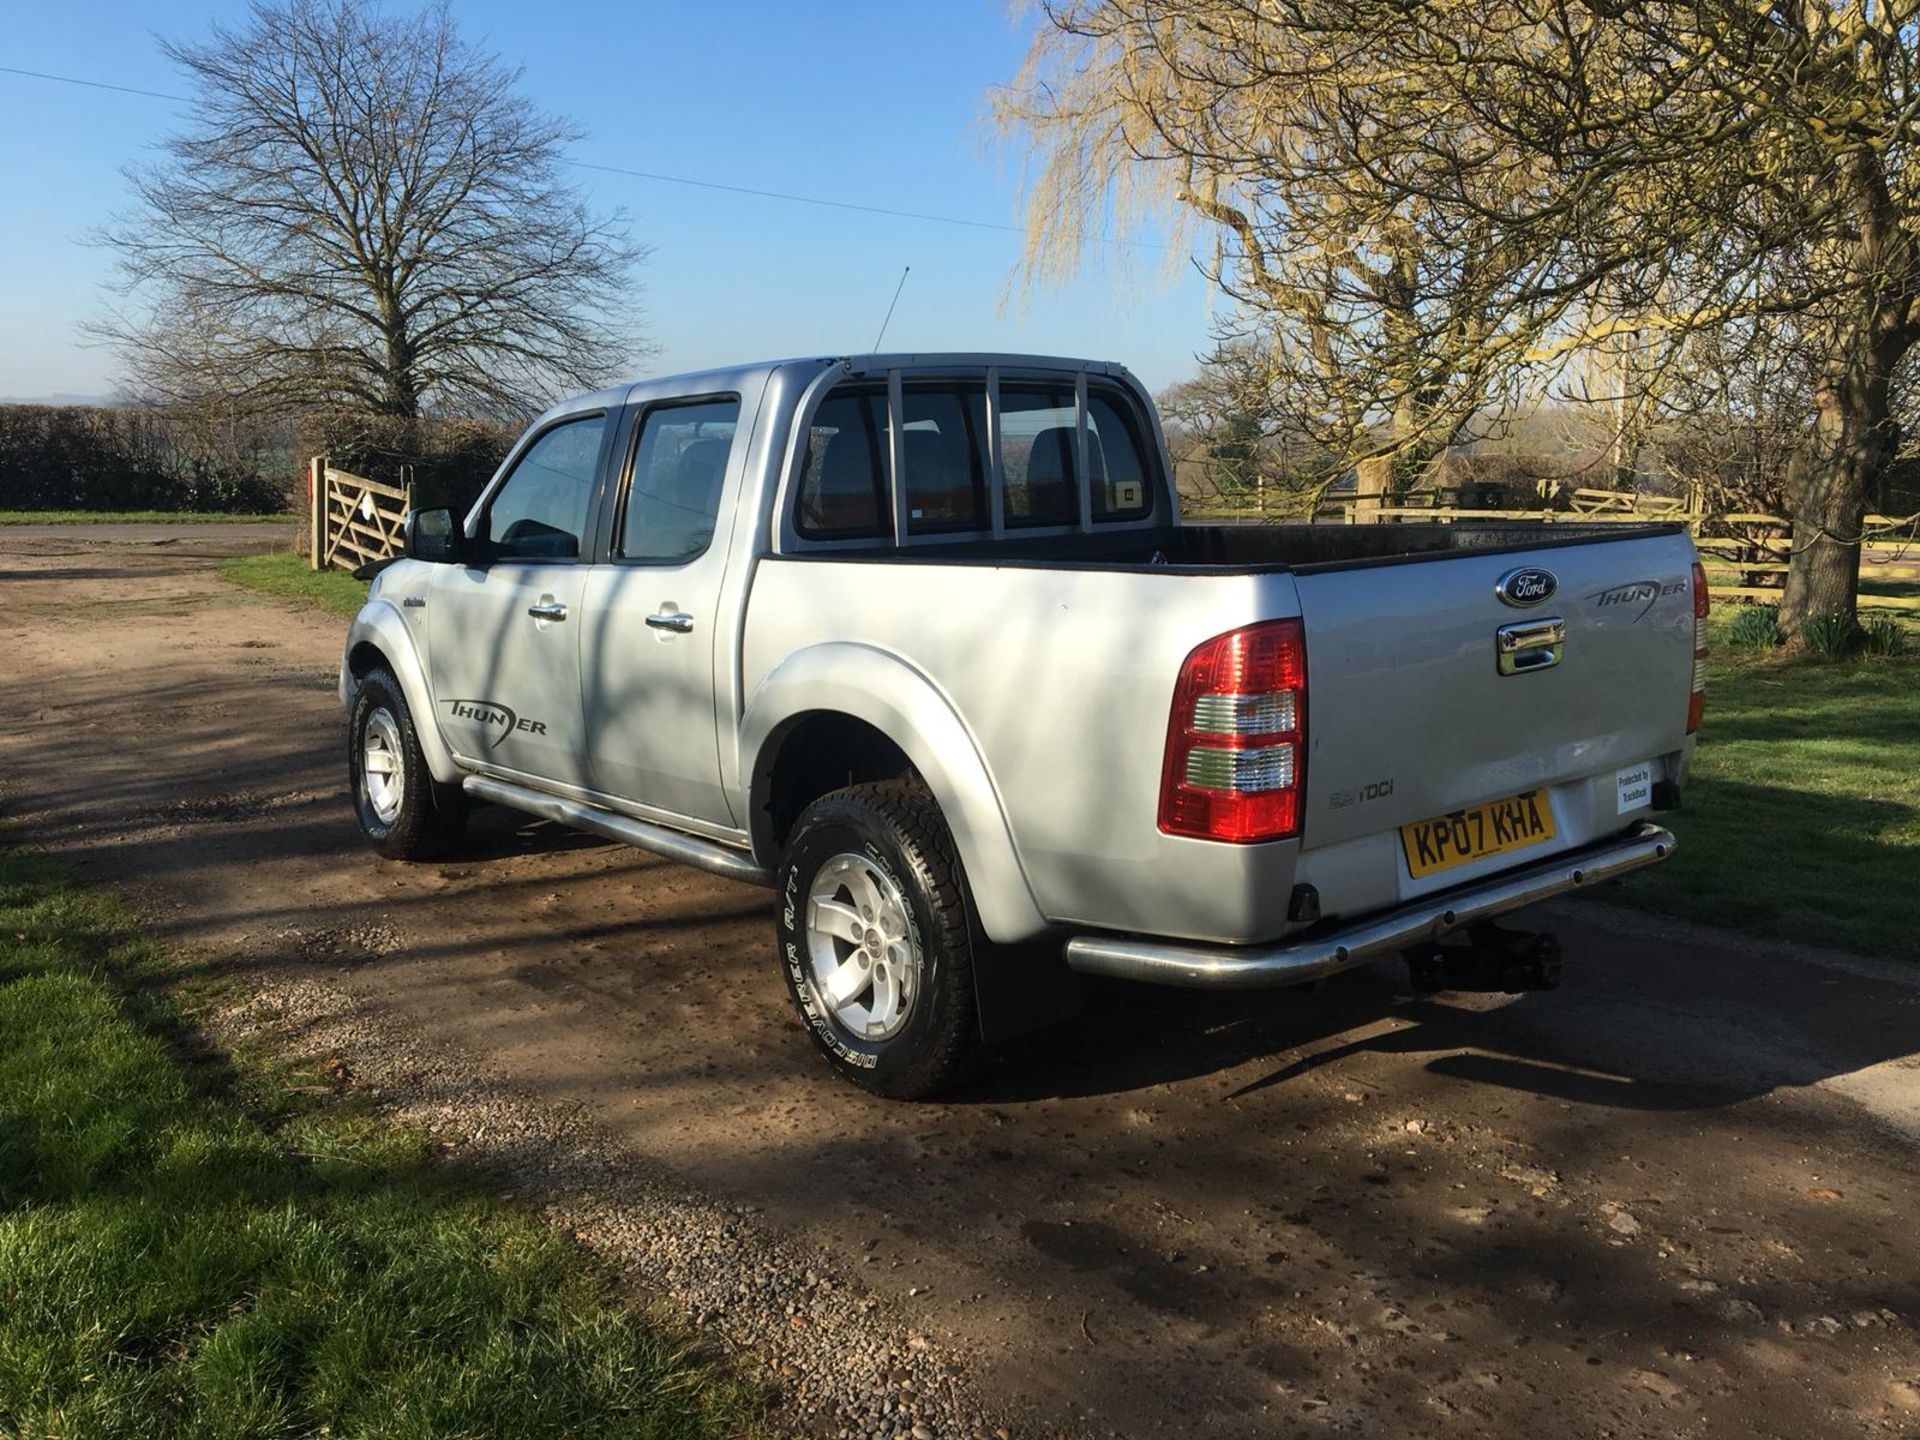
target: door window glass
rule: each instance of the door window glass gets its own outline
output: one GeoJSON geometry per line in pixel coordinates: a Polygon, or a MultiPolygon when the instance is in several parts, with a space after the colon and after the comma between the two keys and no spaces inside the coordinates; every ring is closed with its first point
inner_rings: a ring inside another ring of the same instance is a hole
{"type": "Polygon", "coordinates": [[[495,494],[487,512],[486,535],[495,558],[574,560],[580,556],[607,417],[603,414],[565,421],[548,429],[531,443],[495,494]]]}
{"type": "Polygon", "coordinates": [[[622,558],[661,561],[687,560],[704,552],[711,543],[720,506],[721,490],[739,419],[740,401],[729,398],[653,408],[645,414],[634,461],[618,553],[622,558]]]}

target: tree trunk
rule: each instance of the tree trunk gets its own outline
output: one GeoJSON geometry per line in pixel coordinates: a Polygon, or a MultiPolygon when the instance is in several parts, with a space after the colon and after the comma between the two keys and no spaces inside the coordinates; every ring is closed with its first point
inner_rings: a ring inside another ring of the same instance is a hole
{"type": "Polygon", "coordinates": [[[1356,467],[1356,489],[1358,493],[1369,498],[1368,508],[1370,512],[1384,506],[1395,506],[1401,503],[1395,492],[1395,467],[1391,456],[1373,456],[1360,461],[1356,467]]]}
{"type": "Polygon", "coordinates": [[[1791,643],[1800,644],[1804,624],[1814,616],[1840,614],[1851,622],[1856,617],[1862,523],[1867,499],[1897,448],[1897,428],[1890,409],[1889,380],[1904,347],[1889,335],[1889,328],[1862,318],[1830,351],[1815,392],[1816,418],[1809,444],[1796,458],[1788,479],[1793,508],[1793,547],[1780,610],[1780,627],[1791,643]]]}
{"type": "Polygon", "coordinates": [[[407,419],[418,418],[420,406],[420,393],[415,346],[398,297],[383,293],[380,298],[384,351],[382,380],[384,391],[381,408],[385,413],[407,419]]]}
{"type": "MultiPolygon", "coordinates": [[[[1780,610],[1780,629],[1791,645],[1804,645],[1804,625],[1817,616],[1838,615],[1855,626],[1865,501],[1898,448],[1898,427],[1891,414],[1890,377],[1915,338],[1910,319],[1920,298],[1920,253],[1904,224],[1879,154],[1865,146],[1852,148],[1836,168],[1836,180],[1851,212],[1852,232],[1833,247],[1859,304],[1853,314],[1836,316],[1815,389],[1815,421],[1809,443],[1796,457],[1788,475],[1794,522],[1792,556],[1780,610]]],[[[1824,25],[1825,8],[1809,4],[1807,15],[1824,25]]]]}

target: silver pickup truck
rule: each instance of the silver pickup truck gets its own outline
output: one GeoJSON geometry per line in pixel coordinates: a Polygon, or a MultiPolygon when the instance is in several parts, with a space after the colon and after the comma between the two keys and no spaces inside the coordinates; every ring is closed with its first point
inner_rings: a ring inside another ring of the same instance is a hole
{"type": "Polygon", "coordinates": [[[411,859],[454,845],[472,803],[501,804],[774,889],[778,963],[807,1031],[840,1074],[880,1094],[918,1098],[953,1081],[980,1047],[1070,1009],[1077,972],[1204,988],[1291,985],[1398,951],[1423,985],[1547,986],[1558,968],[1555,943],[1493,925],[1494,916],[1664,859],[1675,840],[1650,817],[1678,802],[1702,708],[1705,582],[1678,524],[1183,525],[1155,409],[1139,383],[1115,364],[1017,355],[899,354],[770,362],[620,386],[558,405],[523,436],[469,514],[424,509],[408,517],[406,557],[380,571],[347,640],[341,672],[352,797],[364,832],[382,855],[411,859]]]}

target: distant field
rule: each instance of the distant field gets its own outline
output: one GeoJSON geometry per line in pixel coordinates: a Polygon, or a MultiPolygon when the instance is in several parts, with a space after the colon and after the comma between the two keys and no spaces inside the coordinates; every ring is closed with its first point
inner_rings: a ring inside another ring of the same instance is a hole
{"type": "Polygon", "coordinates": [[[208,524],[271,523],[293,525],[301,518],[291,513],[237,513],[152,511],[19,510],[0,512],[0,525],[93,524],[208,524]]]}

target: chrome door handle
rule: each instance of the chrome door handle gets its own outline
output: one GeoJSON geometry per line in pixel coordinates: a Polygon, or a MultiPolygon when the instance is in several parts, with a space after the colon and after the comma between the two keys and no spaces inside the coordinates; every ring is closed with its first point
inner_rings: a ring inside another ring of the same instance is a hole
{"type": "Polygon", "coordinates": [[[694,617],[684,612],[658,612],[647,616],[645,622],[649,627],[681,633],[690,633],[694,627],[694,617]]]}
{"type": "Polygon", "coordinates": [[[538,603],[529,607],[526,614],[537,620],[556,621],[564,621],[568,615],[568,607],[563,603],[549,600],[538,603]]]}

